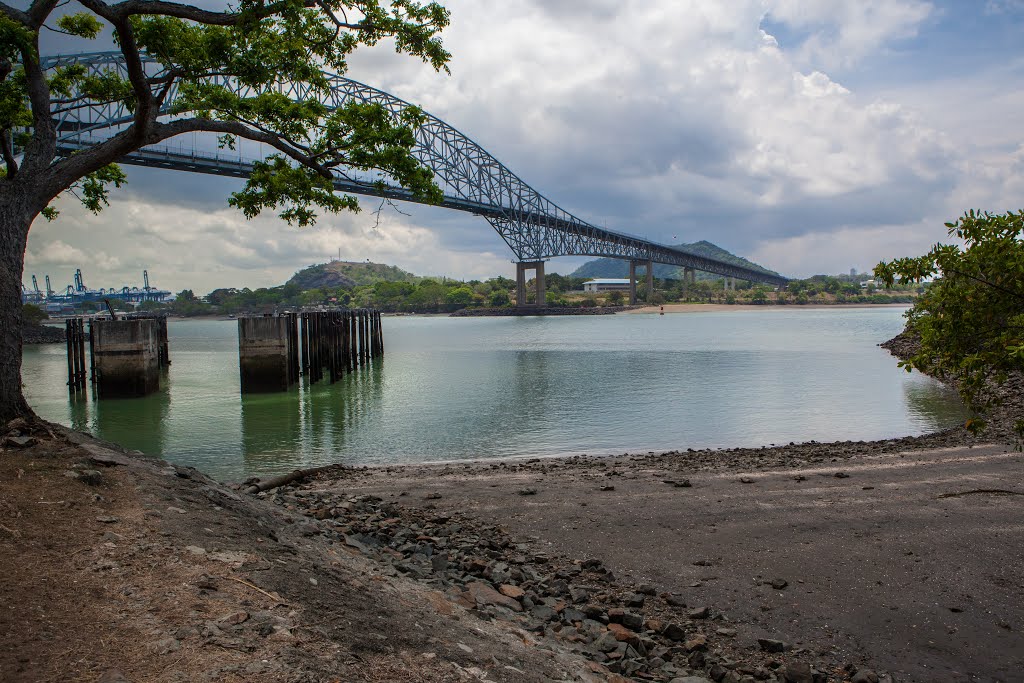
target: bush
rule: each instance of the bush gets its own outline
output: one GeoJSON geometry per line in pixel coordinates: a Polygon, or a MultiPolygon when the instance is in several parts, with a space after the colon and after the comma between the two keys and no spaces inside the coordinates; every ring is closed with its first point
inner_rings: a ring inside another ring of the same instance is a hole
{"type": "Polygon", "coordinates": [[[597,307],[598,304],[596,299],[592,297],[586,297],[580,301],[580,307],[587,308],[593,307],[597,307]]]}
{"type": "Polygon", "coordinates": [[[23,323],[35,325],[40,323],[49,317],[43,309],[33,304],[27,303],[23,305],[22,312],[23,323]]]}

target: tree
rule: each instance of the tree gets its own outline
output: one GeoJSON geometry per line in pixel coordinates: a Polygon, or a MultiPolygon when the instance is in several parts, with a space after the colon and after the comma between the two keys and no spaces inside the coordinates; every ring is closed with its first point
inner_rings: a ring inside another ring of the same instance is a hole
{"type": "MultiPolygon", "coordinates": [[[[904,258],[878,264],[873,272],[885,285],[918,283],[929,278],[936,278],[917,300],[907,315],[907,331],[920,338],[920,347],[914,355],[901,362],[901,366],[954,380],[968,407],[982,416],[999,403],[991,388],[1003,383],[1011,373],[1024,372],[1024,211],[996,215],[972,210],[954,222],[946,224],[950,236],[962,240],[965,246],[937,244],[928,254],[915,258],[904,258]]],[[[979,428],[985,424],[982,420],[972,420],[967,426],[979,428]]],[[[1017,421],[1017,432],[1024,434],[1024,421],[1017,421]]]]}
{"type": "Polygon", "coordinates": [[[490,306],[497,307],[501,307],[508,306],[511,300],[511,299],[508,293],[509,292],[499,289],[492,292],[489,299],[490,306]]]}
{"type": "Polygon", "coordinates": [[[38,306],[30,303],[25,303],[22,307],[22,319],[25,324],[32,325],[38,325],[44,320],[48,318],[48,316],[46,312],[38,306]]]}
{"type": "Polygon", "coordinates": [[[460,286],[462,287],[451,288],[446,294],[446,302],[450,304],[465,305],[472,303],[474,296],[473,290],[467,286],[460,286]]]}
{"type": "Polygon", "coordinates": [[[51,201],[69,189],[94,213],[107,204],[110,185],[120,186],[126,178],[115,162],[130,152],[188,132],[215,135],[222,146],[232,148],[239,138],[265,144],[273,152],[255,164],[251,177],[228,201],[248,218],[273,208],[287,221],[303,227],[316,221],[316,211],[358,210],[356,198],[333,193],[333,177],[343,168],[384,173],[425,201],[440,202],[441,194],[428,170],[411,155],[415,130],[425,119],[421,110],[411,106],[394,119],[379,105],[354,103],[332,110],[324,105],[331,84],[323,69],[342,75],[355,48],[393,38],[397,50],[419,58],[436,69],[445,69],[450,56],[438,37],[449,21],[448,11],[434,1],[424,5],[414,0],[241,0],[229,11],[213,11],[169,0],[106,2],[102,0],[78,0],[85,11],[55,17],[60,0],[33,0],[26,11],[0,2],[0,358],[0,421],[30,412],[21,391],[20,284],[29,229],[36,216],[57,217],[51,201]],[[44,28],[91,40],[108,34],[122,53],[126,78],[117,70],[97,73],[72,62],[44,71],[39,52],[39,34],[44,28]],[[107,104],[130,111],[130,119],[105,141],[66,157],[58,154],[55,115],[87,106],[107,104]],[[314,96],[295,102],[284,94],[292,83],[302,83],[314,96]],[[159,121],[172,93],[176,93],[169,119],[159,121]]]}

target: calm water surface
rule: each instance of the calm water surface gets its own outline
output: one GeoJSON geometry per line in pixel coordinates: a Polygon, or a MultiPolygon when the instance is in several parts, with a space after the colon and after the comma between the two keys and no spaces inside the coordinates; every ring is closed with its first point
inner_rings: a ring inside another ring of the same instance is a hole
{"type": "Polygon", "coordinates": [[[27,347],[23,370],[28,400],[41,416],[228,480],[326,463],[379,464],[447,460],[761,445],[811,440],[872,439],[922,433],[951,425],[964,416],[957,395],[927,377],[899,370],[890,354],[875,346],[901,330],[903,309],[775,309],[684,314],[533,318],[385,317],[386,358],[336,384],[302,385],[285,394],[240,396],[235,321],[172,321],[169,328],[172,365],[160,392],[144,399],[94,401],[92,395],[69,402],[63,345],[27,347]]]}

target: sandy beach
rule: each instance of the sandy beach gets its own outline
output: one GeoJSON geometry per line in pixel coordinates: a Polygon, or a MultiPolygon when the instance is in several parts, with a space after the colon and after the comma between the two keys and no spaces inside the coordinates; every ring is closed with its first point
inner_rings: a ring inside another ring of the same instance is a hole
{"type": "Polygon", "coordinates": [[[759,638],[776,639],[811,653],[833,670],[865,663],[899,681],[1012,681],[1024,670],[1024,555],[1024,528],[1019,521],[1024,492],[1024,455],[1000,443],[904,450],[897,445],[861,444],[838,448],[828,444],[776,449],[424,466],[363,470],[339,483],[321,482],[315,490],[376,495],[400,505],[463,514],[503,528],[534,551],[577,558],[599,558],[616,576],[633,585],[650,584],[660,593],[681,595],[688,605],[709,605],[734,627],[739,649],[756,652],[759,638]]]}
{"type": "Polygon", "coordinates": [[[780,306],[776,305],[724,304],[678,303],[659,306],[647,306],[621,312],[626,314],[689,313],[731,311],[778,311],[816,309],[836,309],[885,308],[909,308],[911,304],[823,304],[789,305],[780,306]]]}

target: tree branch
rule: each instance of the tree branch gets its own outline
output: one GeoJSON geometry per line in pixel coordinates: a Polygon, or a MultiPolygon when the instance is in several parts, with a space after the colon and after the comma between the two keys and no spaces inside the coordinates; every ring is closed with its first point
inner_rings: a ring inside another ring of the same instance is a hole
{"type": "Polygon", "coordinates": [[[333,179],[333,175],[328,168],[317,162],[315,158],[305,153],[284,138],[268,131],[257,130],[242,122],[226,121],[199,118],[175,120],[167,123],[157,123],[148,137],[145,144],[150,145],[187,132],[207,132],[232,135],[271,146],[301,164],[314,170],[323,177],[333,179]]]}
{"type": "Polygon", "coordinates": [[[54,157],[56,145],[56,133],[55,124],[50,112],[50,93],[49,86],[38,59],[38,35],[31,49],[22,49],[22,64],[26,79],[26,86],[33,117],[33,131],[31,139],[26,147],[21,170],[26,172],[42,170],[49,166],[54,157]]]}
{"type": "Polygon", "coordinates": [[[7,168],[7,178],[13,178],[19,173],[19,167],[14,153],[12,135],[10,128],[0,132],[0,150],[2,150],[2,155],[7,168]]]}
{"type": "Polygon", "coordinates": [[[135,119],[140,126],[140,135],[155,120],[158,111],[154,104],[154,97],[142,61],[141,54],[132,29],[127,19],[118,19],[114,24],[121,50],[125,58],[125,65],[136,96],[137,104],[135,119]]]}
{"type": "Polygon", "coordinates": [[[977,276],[950,268],[949,267],[948,272],[973,280],[979,283],[993,288],[1011,296],[1016,299],[1024,301],[1024,296],[1020,293],[994,283],[977,276]]]}
{"type": "Polygon", "coordinates": [[[37,29],[44,24],[46,20],[60,2],[60,0],[34,0],[28,11],[32,27],[37,29]]]}

